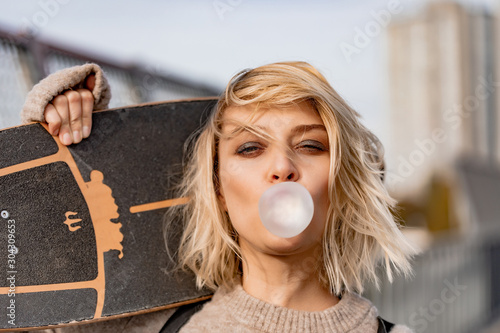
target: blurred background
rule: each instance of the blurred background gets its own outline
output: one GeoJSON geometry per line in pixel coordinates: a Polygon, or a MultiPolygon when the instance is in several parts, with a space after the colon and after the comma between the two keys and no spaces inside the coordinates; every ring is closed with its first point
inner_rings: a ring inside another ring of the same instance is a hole
{"type": "Polygon", "coordinates": [[[112,107],[172,99],[218,95],[232,76],[242,69],[277,61],[294,60],[308,61],[319,69],[342,96],[362,115],[364,123],[379,137],[386,148],[386,181],[389,191],[400,203],[394,213],[404,225],[404,233],[423,251],[414,260],[415,274],[409,281],[397,276],[392,284],[382,279],[380,291],[370,285],[364,296],[374,301],[384,319],[409,325],[417,332],[500,332],[500,117],[500,3],[496,1],[431,1],[415,0],[301,1],[197,0],[188,2],[127,0],[112,2],[61,0],[0,1],[0,129],[20,124],[19,114],[27,93],[36,82],[59,69],[91,61],[102,64],[113,90],[112,107]]]}

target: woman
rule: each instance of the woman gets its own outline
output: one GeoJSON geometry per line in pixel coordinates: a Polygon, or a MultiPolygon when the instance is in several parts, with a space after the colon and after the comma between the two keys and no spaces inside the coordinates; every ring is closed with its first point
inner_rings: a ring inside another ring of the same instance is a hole
{"type": "MultiPolygon", "coordinates": [[[[217,106],[198,138],[191,153],[181,192],[192,200],[181,208],[186,224],[179,251],[180,265],[195,271],[198,287],[206,286],[216,291],[212,300],[190,319],[180,332],[377,332],[379,324],[376,307],[354,292],[362,292],[365,281],[379,282],[375,270],[382,258],[388,275],[392,280],[392,268],[407,275],[412,271],[408,259],[414,252],[399,230],[390,211],[395,202],[387,193],[383,185],[383,169],[382,148],[376,137],[360,123],[358,114],[350,108],[314,67],[302,62],[272,64],[241,72],[230,81],[217,106]],[[258,212],[258,199],[267,188],[282,182],[298,182],[310,192],[314,203],[314,214],[310,225],[300,234],[291,238],[281,238],[270,233],[261,223],[258,212]]],[[[58,135],[65,144],[76,143],[90,134],[92,107],[106,99],[107,86],[101,71],[92,64],[85,68],[71,69],[79,74],[70,83],[61,85],[55,78],[41,83],[28,99],[27,106],[41,94],[36,91],[44,87],[44,96],[55,97],[51,104],[25,108],[23,120],[47,120],[52,134],[58,135]],[[85,88],[61,92],[84,83],[85,88]]],[[[411,332],[407,327],[396,325],[391,332],[411,332]]],[[[58,74],[59,78],[71,76],[58,74]]]]}

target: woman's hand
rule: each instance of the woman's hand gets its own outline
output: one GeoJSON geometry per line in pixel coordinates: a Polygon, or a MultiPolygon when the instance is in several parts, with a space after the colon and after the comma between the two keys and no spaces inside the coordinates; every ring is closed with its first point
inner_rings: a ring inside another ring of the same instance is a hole
{"type": "Polygon", "coordinates": [[[56,96],[46,107],[44,111],[45,121],[48,123],[49,131],[52,135],[58,135],[62,144],[67,145],[79,143],[83,138],[87,138],[90,134],[92,123],[92,112],[94,104],[94,98],[92,92],[95,85],[95,75],[90,75],[85,82],[86,89],[69,90],[60,95],[56,96]]]}

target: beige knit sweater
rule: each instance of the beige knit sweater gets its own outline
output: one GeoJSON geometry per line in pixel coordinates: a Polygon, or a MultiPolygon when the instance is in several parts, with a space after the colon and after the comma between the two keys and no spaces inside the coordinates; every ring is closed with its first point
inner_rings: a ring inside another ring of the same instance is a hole
{"type": "MultiPolygon", "coordinates": [[[[208,332],[249,333],[254,332],[313,333],[329,332],[334,333],[347,332],[356,333],[376,333],[378,328],[377,310],[368,300],[354,293],[345,293],[339,302],[334,306],[323,311],[315,312],[300,311],[270,304],[253,297],[244,291],[239,284],[233,290],[220,289],[215,293],[211,301],[205,304],[201,311],[195,314],[181,330],[180,333],[208,332]]],[[[411,329],[397,324],[390,332],[395,333],[411,333],[411,329]]]]}
{"type": "MultiPolygon", "coordinates": [[[[284,332],[288,333],[299,332],[333,332],[369,333],[378,331],[377,309],[367,300],[356,294],[346,293],[342,298],[339,303],[332,307],[320,312],[309,312],[290,309],[270,304],[253,297],[244,291],[239,284],[233,290],[219,289],[210,302],[206,303],[200,312],[196,313],[182,329],[180,333],[203,332],[229,332],[233,333],[262,332],[284,332]]],[[[93,93],[95,99],[94,110],[98,110],[106,107],[110,97],[110,89],[101,69],[96,64],[89,64],[63,70],[51,75],[35,86],[28,96],[22,112],[23,122],[36,121],[44,121],[43,114],[46,105],[56,96],[65,90],[82,86],[87,76],[92,73],[96,74],[96,84],[93,93]]],[[[53,332],[79,332],[108,331],[107,329],[126,332],[152,332],[158,330],[170,315],[171,311],[167,310],[153,314],[137,316],[136,320],[123,319],[106,322],[54,330],[46,330],[53,332]]],[[[410,329],[404,326],[398,325],[393,328],[392,333],[412,333],[410,329]]]]}

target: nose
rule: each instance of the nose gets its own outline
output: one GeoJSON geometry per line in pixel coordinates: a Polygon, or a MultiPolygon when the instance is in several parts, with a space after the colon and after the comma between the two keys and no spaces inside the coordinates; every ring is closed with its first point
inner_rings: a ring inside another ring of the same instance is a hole
{"type": "Polygon", "coordinates": [[[276,152],[270,162],[268,177],[268,181],[272,183],[277,183],[287,181],[297,181],[299,178],[299,172],[294,162],[290,156],[283,152],[276,152]]]}

